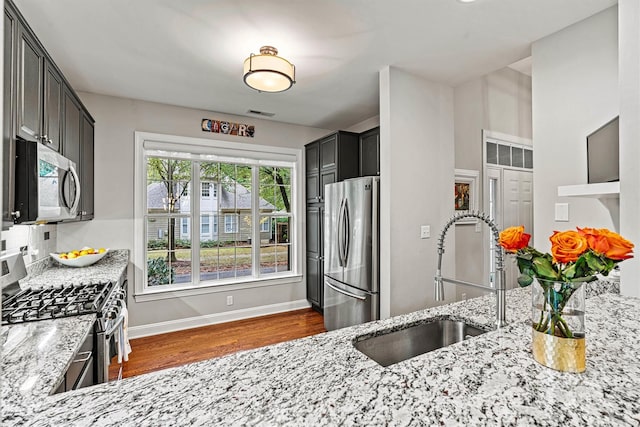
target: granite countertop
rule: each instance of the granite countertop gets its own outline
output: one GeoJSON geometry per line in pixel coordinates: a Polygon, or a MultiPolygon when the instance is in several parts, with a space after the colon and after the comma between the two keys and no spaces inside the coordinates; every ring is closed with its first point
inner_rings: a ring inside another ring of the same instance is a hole
{"type": "Polygon", "coordinates": [[[19,281],[21,288],[32,287],[34,288],[60,286],[95,281],[111,281],[118,280],[127,267],[129,258],[129,250],[110,250],[104,258],[92,265],[80,268],[70,267],[65,266],[49,258],[40,266],[31,271],[27,278],[19,281]]]}
{"type": "Polygon", "coordinates": [[[541,366],[532,359],[530,352],[531,335],[529,323],[530,292],[527,288],[508,291],[507,327],[385,368],[358,352],[351,343],[359,337],[436,317],[463,319],[480,326],[492,324],[495,304],[493,296],[477,298],[240,353],[35,400],[7,396],[13,413],[2,421],[25,420],[27,425],[46,426],[71,425],[89,426],[228,425],[423,425],[640,425],[640,299],[603,294],[587,300],[587,370],[581,374],[561,373],[541,366]]]}
{"type": "MultiPolygon", "coordinates": [[[[3,325],[0,329],[1,360],[0,365],[0,389],[2,425],[22,424],[30,420],[34,403],[44,399],[56,390],[62,381],[71,361],[93,326],[96,316],[92,314],[11,325],[3,325]]],[[[62,266],[47,258],[35,266],[30,266],[29,276],[19,282],[21,287],[49,287],[73,284],[94,280],[105,281],[117,281],[128,266],[129,250],[115,250],[108,253],[102,260],[91,266],[80,268],[73,268],[62,266]]]]}

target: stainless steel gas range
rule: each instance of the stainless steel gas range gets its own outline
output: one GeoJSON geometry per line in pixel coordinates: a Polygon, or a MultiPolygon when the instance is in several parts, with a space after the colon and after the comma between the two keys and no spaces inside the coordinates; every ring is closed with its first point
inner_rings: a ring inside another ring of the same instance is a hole
{"type": "Polygon", "coordinates": [[[126,296],[126,271],[118,281],[80,283],[48,288],[29,288],[21,290],[14,285],[15,292],[7,291],[8,288],[3,288],[2,313],[2,325],[10,325],[28,322],[41,321],[86,314],[96,314],[96,321],[92,330],[78,352],[66,374],[66,378],[58,392],[109,381],[109,366],[115,347],[114,339],[117,334],[122,331],[124,316],[122,309],[126,296]]]}

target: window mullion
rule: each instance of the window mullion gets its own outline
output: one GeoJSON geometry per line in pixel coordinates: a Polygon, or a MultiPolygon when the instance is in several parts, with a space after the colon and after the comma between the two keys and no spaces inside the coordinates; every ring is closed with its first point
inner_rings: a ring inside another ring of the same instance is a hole
{"type": "Polygon", "coordinates": [[[201,230],[200,211],[201,183],[200,182],[200,163],[193,160],[191,170],[191,183],[192,181],[190,196],[190,214],[192,227],[191,228],[191,249],[192,281],[194,285],[198,285],[200,282],[200,228],[201,230]]]}
{"type": "Polygon", "coordinates": [[[259,166],[254,165],[252,168],[252,189],[251,193],[252,219],[252,256],[253,276],[257,278],[260,274],[260,211],[259,206],[260,206],[259,171],[259,166]]]}

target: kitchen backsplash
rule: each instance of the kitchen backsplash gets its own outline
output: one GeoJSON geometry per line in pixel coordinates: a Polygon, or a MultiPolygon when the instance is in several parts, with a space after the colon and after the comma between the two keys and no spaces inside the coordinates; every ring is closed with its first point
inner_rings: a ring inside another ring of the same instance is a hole
{"type": "Polygon", "coordinates": [[[44,224],[42,225],[16,225],[0,233],[1,239],[4,241],[7,252],[14,252],[26,247],[26,249],[23,254],[25,265],[29,266],[31,264],[49,257],[49,253],[56,251],[57,231],[57,226],[54,224],[44,224]]]}

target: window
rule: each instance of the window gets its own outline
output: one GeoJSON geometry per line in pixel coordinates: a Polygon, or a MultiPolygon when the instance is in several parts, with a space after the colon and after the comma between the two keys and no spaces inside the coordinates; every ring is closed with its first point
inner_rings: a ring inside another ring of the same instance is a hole
{"type": "Polygon", "coordinates": [[[298,260],[302,259],[301,246],[293,237],[302,235],[297,213],[301,211],[301,195],[292,193],[301,163],[301,151],[296,150],[184,137],[176,137],[136,132],[136,168],[135,209],[135,248],[134,261],[142,277],[136,281],[136,297],[140,296],[142,301],[155,299],[164,292],[188,292],[188,296],[198,293],[197,288],[213,289],[218,286],[243,285],[268,280],[267,285],[300,280],[298,260]],[[189,200],[188,188],[201,189],[201,199],[189,200]],[[219,230],[219,218],[223,219],[223,230],[219,230]],[[192,221],[194,227],[200,233],[191,233],[192,221]]]}
{"type": "Polygon", "coordinates": [[[210,232],[210,218],[208,215],[204,215],[202,216],[201,217],[201,235],[207,236],[210,232]]]}
{"type": "Polygon", "coordinates": [[[210,191],[211,183],[207,182],[202,182],[201,185],[201,194],[203,198],[207,198],[210,197],[210,191]]]}
{"type": "Polygon", "coordinates": [[[236,214],[225,214],[224,218],[225,220],[225,233],[237,233],[238,231],[238,215],[236,214]]]}

